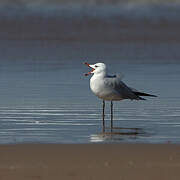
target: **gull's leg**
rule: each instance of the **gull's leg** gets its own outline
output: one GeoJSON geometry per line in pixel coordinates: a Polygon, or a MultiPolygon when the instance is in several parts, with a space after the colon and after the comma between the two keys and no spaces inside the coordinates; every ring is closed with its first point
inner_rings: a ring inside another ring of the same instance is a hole
{"type": "Polygon", "coordinates": [[[103,126],[103,134],[105,131],[105,101],[103,99],[103,114],[102,112],[103,124],[102,123],[103,126]]]}
{"type": "Polygon", "coordinates": [[[113,129],[113,101],[111,101],[111,133],[113,129]]]}

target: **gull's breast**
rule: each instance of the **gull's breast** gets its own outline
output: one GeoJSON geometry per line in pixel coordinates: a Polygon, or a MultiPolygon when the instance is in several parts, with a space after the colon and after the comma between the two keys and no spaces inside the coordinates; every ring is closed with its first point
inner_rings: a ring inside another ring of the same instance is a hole
{"type": "Polygon", "coordinates": [[[121,100],[123,99],[121,95],[114,89],[110,86],[107,85],[103,79],[98,78],[94,78],[92,77],[90,81],[90,87],[93,93],[100,98],[104,100],[112,101],[112,100],[116,101],[114,100],[121,100]]]}

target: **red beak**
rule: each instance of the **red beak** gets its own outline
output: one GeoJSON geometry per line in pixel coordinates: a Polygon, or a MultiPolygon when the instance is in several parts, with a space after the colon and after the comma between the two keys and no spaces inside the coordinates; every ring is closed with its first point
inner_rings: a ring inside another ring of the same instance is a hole
{"type": "Polygon", "coordinates": [[[91,65],[86,62],[84,64],[93,69],[89,72],[84,75],[87,76],[91,74],[91,71],[92,73],[95,69],[89,66],[91,65]]]}

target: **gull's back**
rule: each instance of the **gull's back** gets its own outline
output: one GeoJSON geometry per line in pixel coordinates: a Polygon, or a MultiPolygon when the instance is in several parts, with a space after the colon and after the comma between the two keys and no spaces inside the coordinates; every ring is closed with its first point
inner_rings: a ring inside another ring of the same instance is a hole
{"type": "Polygon", "coordinates": [[[120,76],[116,75],[112,76],[107,75],[103,77],[99,76],[97,76],[94,74],[90,81],[90,85],[91,89],[95,94],[96,95],[100,98],[106,100],[113,101],[117,101],[125,99],[135,99],[139,100],[140,98],[136,95],[133,92],[126,84],[122,82],[120,76]]]}
{"type": "Polygon", "coordinates": [[[115,96],[112,97],[114,98],[110,100],[117,100],[128,99],[132,99],[132,100],[134,99],[139,100],[140,98],[136,95],[134,93],[121,79],[119,75],[110,76],[108,74],[104,79],[104,83],[106,88],[108,88],[110,93],[113,92],[115,96]]]}

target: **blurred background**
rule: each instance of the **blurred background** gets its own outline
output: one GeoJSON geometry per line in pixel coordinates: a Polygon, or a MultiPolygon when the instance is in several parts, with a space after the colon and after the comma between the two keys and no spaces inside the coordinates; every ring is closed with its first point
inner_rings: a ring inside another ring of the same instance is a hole
{"type": "Polygon", "coordinates": [[[107,59],[125,61],[131,60],[141,62],[153,61],[170,62],[178,62],[179,57],[180,27],[180,0],[67,0],[0,0],[0,21],[1,57],[8,59],[22,59],[27,55],[26,59],[48,59],[50,55],[52,59],[61,58],[63,52],[63,58],[70,60],[74,59],[78,60],[83,58],[88,59],[107,59]],[[54,48],[48,52],[46,48],[50,45],[54,48]],[[41,52],[41,57],[37,58],[36,54],[41,52]],[[97,49],[99,50],[93,56],[92,53],[97,49]],[[21,50],[22,45],[26,49],[21,50]],[[42,47],[36,50],[39,45],[42,47]],[[14,42],[16,47],[14,50],[14,42]],[[57,52],[62,50],[62,52],[57,52]]]}

